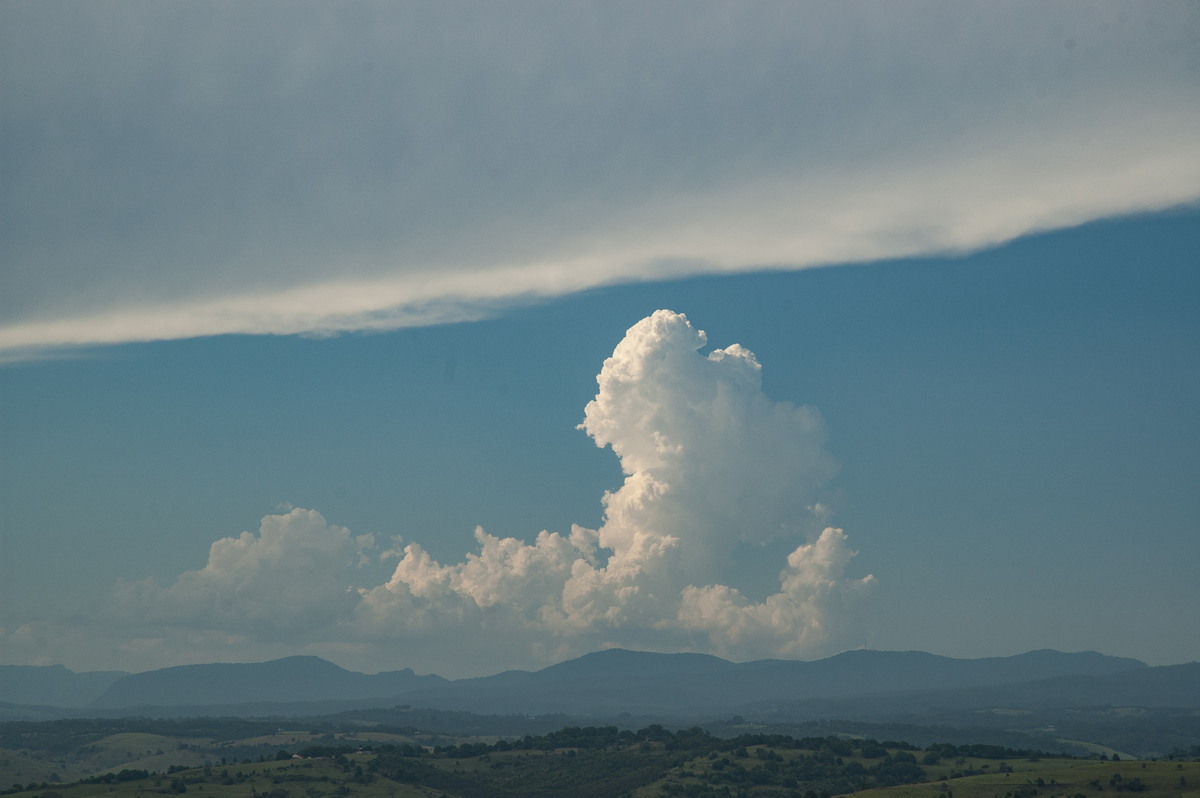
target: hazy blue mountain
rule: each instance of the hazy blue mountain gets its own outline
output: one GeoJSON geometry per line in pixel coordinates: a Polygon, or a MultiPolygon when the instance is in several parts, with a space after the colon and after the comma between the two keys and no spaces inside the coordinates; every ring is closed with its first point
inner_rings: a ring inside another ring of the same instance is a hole
{"type": "Polygon", "coordinates": [[[745,672],[769,677],[779,681],[794,680],[771,697],[782,697],[787,694],[808,698],[828,698],[844,696],[952,689],[985,685],[1013,684],[1056,677],[1081,675],[1098,676],[1147,669],[1146,663],[1133,659],[1107,656],[1093,652],[1066,653],[1050,650],[1039,650],[1013,656],[972,659],[957,659],[916,651],[895,652],[864,650],[853,650],[811,663],[769,660],[744,664],[745,672]]]}
{"type": "Polygon", "coordinates": [[[1152,668],[1139,661],[1083,652],[1034,651],[1016,656],[967,660],[914,652],[853,651],[811,662],[772,660],[735,663],[712,656],[606,650],[533,671],[510,671],[486,677],[453,681],[403,670],[371,675],[349,671],[316,657],[292,657],[261,663],[181,666],[137,674],[72,674],[64,668],[0,668],[0,696],[16,696],[17,701],[0,701],[0,720],[39,720],[72,717],[186,717],[209,716],[341,718],[351,723],[450,727],[473,733],[522,734],[570,725],[665,724],[717,726],[732,734],[754,729],[802,736],[837,731],[914,742],[969,742],[1083,752],[1090,743],[1146,757],[1193,745],[1200,728],[1200,663],[1152,668]],[[64,708],[68,699],[80,700],[76,689],[101,677],[111,680],[103,695],[84,708],[64,708]]]}
{"type": "Polygon", "coordinates": [[[883,695],[1011,684],[1062,676],[1101,676],[1149,669],[1140,661],[1087,652],[1071,654],[1054,651],[1037,651],[1011,657],[962,660],[919,652],[851,651],[817,661],[762,660],[738,664],[703,654],[665,654],[610,650],[590,654],[534,672],[512,671],[485,678],[457,681],[412,694],[410,698],[425,705],[479,712],[582,713],[727,711],[761,703],[883,695]]]}
{"type": "Polygon", "coordinates": [[[715,675],[727,673],[743,666],[711,655],[692,653],[667,654],[616,649],[609,649],[588,654],[578,658],[549,666],[536,672],[538,680],[577,681],[581,679],[606,679],[621,673],[636,673],[643,676],[715,675]]]}
{"type": "Polygon", "coordinates": [[[96,699],[112,684],[128,674],[121,671],[74,672],[61,665],[45,666],[29,666],[8,665],[0,667],[0,702],[24,705],[41,705],[61,707],[80,707],[96,699]]]}
{"type": "Polygon", "coordinates": [[[116,681],[88,707],[95,709],[144,706],[186,706],[258,704],[278,704],[294,702],[319,702],[370,699],[386,699],[424,687],[444,683],[440,676],[417,676],[411,669],[368,675],[347,670],[316,656],[294,656],[262,663],[231,663],[179,666],[129,675],[116,681]]]}
{"type": "Polygon", "coordinates": [[[1179,665],[1148,668],[1109,674],[1077,674],[1015,684],[946,693],[943,697],[955,699],[959,704],[1035,709],[1050,707],[1200,707],[1200,662],[1179,665]]]}
{"type": "Polygon", "coordinates": [[[881,719],[930,722],[949,722],[968,713],[974,716],[972,722],[984,725],[994,722],[1011,725],[1015,722],[1009,711],[1036,713],[1045,710],[1103,710],[1122,707],[1136,707],[1148,709],[1200,709],[1200,662],[1181,665],[1139,668],[1106,675],[1078,674],[1014,683],[825,698],[813,698],[790,701],[761,701],[747,704],[742,711],[757,717],[832,717],[862,719],[881,719]],[[993,710],[1002,711],[988,718],[993,710]]]}
{"type": "MultiPolygon", "coordinates": [[[[1144,706],[1200,706],[1200,665],[1152,668],[1137,660],[1106,656],[1094,652],[1068,653],[1044,650],[1008,657],[957,659],[920,652],[850,651],[818,661],[761,660],[740,664],[703,654],[663,654],[613,649],[590,654],[536,671],[510,671],[486,677],[449,681],[437,676],[418,676],[408,669],[371,675],[350,671],[314,656],[296,656],[262,663],[177,666],[133,675],[112,674],[103,692],[87,704],[87,710],[108,714],[124,709],[160,707],[170,714],[300,714],[402,704],[481,713],[538,715],[560,713],[598,717],[623,713],[681,716],[686,714],[776,710],[856,717],[923,713],[936,706],[957,711],[971,707],[1086,705],[1095,702],[1144,706]]],[[[12,703],[68,706],[66,694],[47,687],[42,693],[0,694],[12,703]]],[[[51,669],[38,670],[44,680],[51,669]]]]}

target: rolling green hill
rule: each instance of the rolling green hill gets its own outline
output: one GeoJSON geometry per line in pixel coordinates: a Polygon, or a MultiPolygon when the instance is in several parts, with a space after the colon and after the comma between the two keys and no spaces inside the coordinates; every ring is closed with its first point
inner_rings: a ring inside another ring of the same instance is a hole
{"type": "Polygon", "coordinates": [[[277,727],[265,721],[199,719],[167,727],[162,720],[124,721],[124,731],[97,722],[74,721],[12,729],[1,726],[0,777],[7,779],[34,763],[68,772],[15,780],[5,794],[23,798],[149,798],[203,793],[203,798],[490,798],[613,797],[646,798],[712,798],[716,796],[816,798],[855,794],[878,798],[1071,798],[1125,798],[1180,798],[1197,798],[1200,781],[1200,745],[1169,760],[1145,762],[1107,758],[1051,758],[1034,751],[983,745],[932,744],[923,748],[902,742],[835,736],[798,738],[758,733],[723,739],[697,728],[674,731],[655,724],[636,731],[614,727],[566,727],[547,734],[507,738],[453,737],[428,731],[377,726],[333,733],[302,727],[277,727]]]}

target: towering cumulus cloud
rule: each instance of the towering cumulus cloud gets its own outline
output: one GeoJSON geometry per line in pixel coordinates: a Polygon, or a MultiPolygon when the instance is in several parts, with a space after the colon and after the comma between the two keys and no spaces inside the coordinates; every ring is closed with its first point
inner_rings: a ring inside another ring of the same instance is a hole
{"type": "Polygon", "coordinates": [[[816,410],[770,400],[762,391],[760,365],[752,352],[737,344],[701,355],[707,338],[682,315],[662,309],[633,326],[601,368],[598,394],[586,407],[580,429],[618,456],[625,476],[622,486],[602,497],[605,514],[599,530],[574,526],[567,534],[543,531],[531,542],[476,531],[477,548],[458,563],[440,564],[417,542],[407,544],[386,584],[355,585],[356,566],[369,557],[375,540],[329,524],[316,511],[298,510],[264,519],[260,531],[214,542],[207,565],[163,587],[153,580],[120,584],[109,607],[111,618],[137,618],[161,629],[224,632],[246,639],[300,645],[316,651],[402,651],[407,664],[447,672],[448,663],[480,662],[476,667],[529,666],[613,645],[670,650],[701,650],[735,658],[816,654],[853,639],[843,611],[873,578],[849,579],[843,574],[853,554],[841,529],[822,528],[818,493],[835,468],[823,447],[824,429],[816,410]],[[728,572],[740,551],[783,541],[793,549],[779,569],[778,588],[757,591],[758,600],[728,572]]]}
{"type": "Polygon", "coordinates": [[[389,583],[367,592],[359,608],[359,621],[375,632],[437,634],[462,625],[498,641],[539,641],[548,657],[614,644],[707,650],[730,656],[788,655],[816,651],[830,639],[831,614],[872,579],[846,580],[842,573],[852,554],[840,529],[826,529],[791,552],[780,574],[779,591],[760,602],[750,601],[735,587],[721,583],[722,569],[739,543],[764,543],[780,538],[805,539],[817,520],[809,509],[834,466],[822,447],[823,427],[815,411],[768,399],[761,390],[761,367],[752,352],[738,345],[700,355],[707,338],[681,315],[663,309],[633,326],[600,371],[598,396],[587,405],[581,429],[617,454],[626,477],[621,488],[604,496],[605,520],[598,531],[576,527],[566,536],[543,531],[533,544],[476,533],[481,548],[457,565],[440,565],[417,544],[408,545],[389,583]]]}

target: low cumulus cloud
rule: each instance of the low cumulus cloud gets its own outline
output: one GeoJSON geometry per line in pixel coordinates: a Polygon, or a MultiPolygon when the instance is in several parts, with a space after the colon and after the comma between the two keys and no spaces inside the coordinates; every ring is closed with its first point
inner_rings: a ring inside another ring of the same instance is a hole
{"type": "Polygon", "coordinates": [[[537,664],[607,646],[707,651],[738,659],[813,655],[856,641],[851,615],[857,597],[874,579],[847,575],[853,553],[843,530],[823,526],[819,497],[836,466],[824,448],[824,428],[817,410],[771,400],[762,391],[761,366],[751,351],[737,344],[702,354],[707,338],[682,315],[662,309],[632,327],[598,373],[598,394],[586,407],[581,429],[620,458],[624,483],[602,497],[605,513],[599,530],[575,526],[565,532],[542,531],[531,541],[493,536],[477,528],[477,547],[460,562],[439,563],[416,541],[396,551],[375,554],[374,539],[329,524],[316,511],[297,509],[264,518],[260,531],[214,542],[207,565],[164,587],[153,580],[119,584],[106,611],[109,618],[180,630],[227,630],[255,639],[395,652],[409,664],[440,671],[537,664]],[[739,586],[726,584],[728,562],[737,547],[780,541],[796,544],[779,569],[777,588],[762,600],[749,599],[739,586]],[[357,583],[358,567],[367,557],[399,557],[390,579],[373,587],[357,583]]]}
{"type": "Polygon", "coordinates": [[[486,316],[513,305],[623,281],[821,265],[978,249],[1028,233],[1200,199],[1200,69],[1194,56],[1200,9],[1187,3],[1071,2],[959,3],[771,2],[615,3],[316,2],[163,4],[133,0],[86,5],[51,1],[0,4],[4,141],[0,201],[0,361],[46,356],[54,348],[235,333],[313,333],[386,329],[486,316]]]}
{"type": "Polygon", "coordinates": [[[348,529],[328,524],[319,512],[296,508],[284,514],[264,516],[257,534],[246,531],[238,537],[222,538],[211,545],[207,564],[201,570],[185,572],[171,586],[163,587],[154,579],[119,583],[105,611],[108,618],[200,628],[209,627],[260,634],[308,631],[330,625],[352,609],[358,595],[353,588],[355,572],[375,544],[371,535],[354,536],[348,529]]]}

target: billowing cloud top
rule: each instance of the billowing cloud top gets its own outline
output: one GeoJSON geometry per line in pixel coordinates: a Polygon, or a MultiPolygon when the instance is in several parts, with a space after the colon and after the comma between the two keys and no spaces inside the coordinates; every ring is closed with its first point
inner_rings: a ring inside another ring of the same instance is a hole
{"type": "Polygon", "coordinates": [[[623,281],[749,269],[788,268],[977,248],[1037,230],[1196,200],[1200,193],[1200,71],[1195,55],[1200,9],[1187,3],[633,3],[460,3],[432,3],[15,3],[0,5],[2,124],[0,215],[0,360],[37,355],[48,348],[229,333],[293,333],[386,328],[475,317],[512,303],[623,281]]]}
{"type": "Polygon", "coordinates": [[[377,554],[376,540],[328,523],[317,511],[298,509],[264,518],[259,531],[214,542],[206,565],[162,586],[156,579],[119,583],[102,614],[111,637],[164,665],[202,640],[209,656],[245,657],[247,651],[310,651],[454,673],[474,668],[527,667],[613,645],[672,651],[707,651],[737,659],[821,654],[860,641],[852,616],[856,598],[874,579],[845,575],[853,553],[844,532],[825,524],[818,501],[834,466],[823,446],[823,424],[815,410],[769,399],[761,391],[759,363],[748,349],[735,345],[701,354],[707,339],[683,315],[661,309],[632,327],[599,372],[597,397],[587,405],[582,427],[600,446],[613,448],[625,473],[623,484],[603,496],[604,519],[598,530],[575,526],[565,533],[542,531],[529,540],[497,537],[477,528],[477,548],[457,563],[439,563],[417,542],[377,554]],[[772,541],[790,548],[772,593],[739,585],[730,565],[738,548],[772,541]],[[383,584],[361,584],[374,557],[399,559],[383,584]]]}

